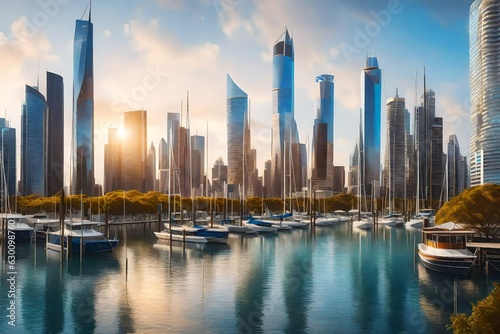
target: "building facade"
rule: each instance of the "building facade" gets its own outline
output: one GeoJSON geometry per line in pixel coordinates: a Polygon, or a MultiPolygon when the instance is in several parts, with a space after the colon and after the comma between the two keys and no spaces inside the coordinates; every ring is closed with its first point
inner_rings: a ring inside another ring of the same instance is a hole
{"type": "Polygon", "coordinates": [[[158,153],[159,165],[158,163],[159,172],[158,170],[159,186],[159,192],[164,193],[168,193],[168,186],[169,164],[169,153],[170,155],[169,147],[165,139],[161,138],[159,145],[158,153]]]}
{"type": "Polygon", "coordinates": [[[271,184],[268,190],[273,197],[282,197],[285,191],[284,187],[286,183],[283,174],[290,170],[291,153],[291,144],[300,142],[296,124],[294,117],[294,50],[293,41],[286,28],[285,31],[276,42],[273,47],[273,71],[272,94],[271,143],[271,184]]]}
{"type": "Polygon", "coordinates": [[[33,195],[45,196],[46,168],[46,138],[47,106],[45,98],[39,91],[37,87],[33,87],[26,85],[25,96],[25,103],[23,106],[21,118],[21,195],[33,195]]]}
{"type": "Polygon", "coordinates": [[[73,71],[73,170],[72,194],[77,194],[81,193],[92,196],[95,181],[94,162],[94,90],[93,55],[93,25],[91,21],[91,16],[89,11],[89,20],[77,20],[75,29],[73,51],[74,56],[73,71]]]}
{"type": "Polygon", "coordinates": [[[368,196],[379,195],[378,191],[380,184],[381,129],[381,98],[382,74],[378,64],[377,57],[366,57],[366,65],[361,74],[362,90],[362,102],[363,132],[364,144],[361,153],[361,158],[363,162],[361,173],[361,183],[364,187],[364,193],[368,196]]]}
{"type": "Polygon", "coordinates": [[[470,89],[471,110],[470,115],[471,124],[470,141],[470,185],[474,186],[489,183],[500,184],[500,129],[498,125],[500,121],[500,69],[498,65],[500,61],[500,2],[496,0],[475,0],[470,7],[469,27],[470,89]]]}
{"type": "Polygon", "coordinates": [[[147,155],[146,178],[146,183],[145,190],[146,192],[150,191],[154,191],[157,190],[156,187],[156,179],[157,181],[156,174],[156,150],[153,142],[151,142],[147,155]]]}
{"type": "Polygon", "coordinates": [[[312,173],[312,184],[318,190],[333,190],[334,166],[334,75],[324,74],[316,77],[316,81],[319,87],[319,105],[313,128],[313,150],[312,173]]]}
{"type": "Polygon", "coordinates": [[[122,181],[122,142],[118,132],[118,128],[108,128],[108,142],[104,148],[104,193],[106,193],[117,190],[123,190],[122,181]]]}
{"type": "Polygon", "coordinates": [[[17,181],[17,159],[16,150],[16,128],[11,128],[5,118],[0,118],[0,129],[1,133],[0,140],[0,160],[3,165],[1,184],[2,182],[2,199],[1,203],[2,207],[6,201],[2,200],[6,197],[11,197],[17,195],[16,187],[17,181]]]}
{"type": "Polygon", "coordinates": [[[122,144],[122,181],[123,191],[136,190],[142,192],[146,191],[147,157],[147,110],[139,110],[137,111],[124,112],[124,136],[122,144]]]}
{"type": "Polygon", "coordinates": [[[59,192],[64,187],[64,86],[62,76],[51,72],[46,72],[47,82],[47,165],[46,196],[52,196],[59,192]]]}

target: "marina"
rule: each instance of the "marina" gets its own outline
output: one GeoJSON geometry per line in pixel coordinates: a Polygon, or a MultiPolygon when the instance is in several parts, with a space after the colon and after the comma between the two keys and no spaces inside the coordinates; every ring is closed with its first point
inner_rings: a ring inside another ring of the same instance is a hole
{"type": "MultiPolygon", "coordinates": [[[[453,284],[457,282],[457,312],[471,313],[471,303],[485,297],[500,277],[492,273],[488,276],[475,265],[467,276],[448,275],[426,269],[416,256],[416,246],[422,236],[420,229],[390,228],[376,224],[369,230],[358,229],[348,223],[269,234],[230,234],[226,244],[204,243],[186,243],[157,239],[155,224],[110,226],[110,235],[117,234],[120,244],[111,252],[84,255],[81,263],[77,256],[61,263],[59,253],[46,250],[44,242],[16,244],[17,290],[17,326],[9,329],[9,333],[44,332],[107,332],[202,332],[267,333],[271,332],[308,333],[327,332],[406,333],[443,332],[453,310],[453,284]]],[[[7,286],[1,284],[0,301],[3,306],[7,300],[7,286]]],[[[6,281],[6,262],[2,261],[2,281],[6,281]]],[[[7,322],[0,323],[0,331],[5,333],[7,322]]],[[[4,308],[0,315],[5,318],[6,312],[4,308]]]]}

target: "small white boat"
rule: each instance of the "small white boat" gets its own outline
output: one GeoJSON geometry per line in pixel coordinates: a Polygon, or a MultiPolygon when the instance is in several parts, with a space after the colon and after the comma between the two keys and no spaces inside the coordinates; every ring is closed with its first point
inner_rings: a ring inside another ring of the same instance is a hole
{"type": "Polygon", "coordinates": [[[255,230],[259,233],[270,233],[277,232],[277,228],[276,228],[271,225],[271,226],[256,225],[247,221],[244,221],[244,225],[248,226],[255,230]]]}
{"type": "Polygon", "coordinates": [[[155,236],[159,239],[166,240],[170,240],[183,242],[196,243],[206,243],[208,242],[206,238],[198,236],[190,235],[186,235],[184,236],[180,234],[176,234],[172,233],[171,235],[169,231],[163,230],[165,231],[158,232],[154,232],[155,236]]]}
{"type": "Polygon", "coordinates": [[[28,242],[33,238],[34,228],[25,223],[26,219],[26,216],[19,214],[6,214],[5,216],[1,215],[1,218],[7,220],[7,229],[6,233],[5,238],[9,238],[9,236],[14,236],[14,240],[17,242],[28,242]]]}
{"type": "Polygon", "coordinates": [[[463,229],[454,223],[447,223],[436,227],[422,228],[423,238],[422,243],[418,243],[418,251],[419,257],[424,266],[430,270],[457,275],[468,275],[476,260],[476,255],[467,249],[466,245],[468,237],[474,234],[475,231],[463,229]]]}
{"type": "Polygon", "coordinates": [[[373,226],[373,222],[369,219],[365,218],[357,221],[353,221],[353,227],[364,230],[371,229],[373,226]]]}
{"type": "Polygon", "coordinates": [[[408,228],[412,228],[419,229],[423,227],[423,219],[413,218],[411,219],[405,223],[405,227],[408,228]]]}

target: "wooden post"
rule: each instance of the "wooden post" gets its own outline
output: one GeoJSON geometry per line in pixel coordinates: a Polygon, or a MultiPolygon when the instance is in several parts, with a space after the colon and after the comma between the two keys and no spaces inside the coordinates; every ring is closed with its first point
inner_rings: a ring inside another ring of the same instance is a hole
{"type": "Polygon", "coordinates": [[[185,229],[183,229],[183,251],[185,248],[185,240],[186,234],[185,229]]]}
{"type": "Polygon", "coordinates": [[[125,228],[124,235],[125,257],[125,269],[126,283],[128,280],[128,262],[127,245],[127,225],[125,228]]]}
{"type": "MultiPolygon", "coordinates": [[[[66,247],[67,251],[67,255],[68,261],[71,258],[72,254],[72,236],[69,235],[66,237],[67,241],[67,245],[66,247]]],[[[61,242],[61,246],[63,250],[64,249],[64,236],[61,242]]]]}
{"type": "Polygon", "coordinates": [[[109,209],[106,204],[105,209],[105,221],[104,219],[105,227],[105,237],[109,239],[109,209]]]}

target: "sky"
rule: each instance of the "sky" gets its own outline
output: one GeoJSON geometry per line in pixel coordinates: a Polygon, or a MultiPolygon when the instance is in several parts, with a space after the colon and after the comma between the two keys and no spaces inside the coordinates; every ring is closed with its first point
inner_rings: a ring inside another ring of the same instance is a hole
{"type": "MultiPolygon", "coordinates": [[[[92,20],[94,27],[94,136],[96,183],[102,184],[104,153],[108,127],[123,127],[123,111],[147,109],[149,143],[153,142],[157,150],[161,138],[167,136],[166,123],[167,113],[184,111],[183,125],[185,125],[186,97],[189,90],[190,133],[207,137],[209,176],[216,159],[221,156],[227,164],[226,83],[227,73],[249,96],[252,145],[257,151],[259,173],[263,172],[264,162],[270,158],[270,146],[272,103],[272,46],[287,27],[294,41],[295,55],[295,114],[301,143],[310,143],[320,88],[314,79],[321,74],[335,75],[334,129],[335,151],[334,164],[349,167],[349,158],[358,137],[361,82],[361,74],[367,56],[375,55],[382,70],[382,145],[385,145],[386,100],[394,96],[397,87],[412,116],[423,92],[423,74],[425,66],[426,86],[436,92],[436,116],[444,118],[444,150],[450,134],[457,134],[463,155],[468,153],[470,103],[469,99],[468,16],[472,0],[279,0],[267,1],[245,0],[93,0],[92,5],[92,20]]],[[[25,84],[36,85],[39,74],[40,90],[45,96],[45,71],[51,71],[63,76],[65,95],[65,151],[66,179],[69,186],[69,166],[72,113],[73,42],[76,19],[88,19],[88,0],[0,0],[0,108],[17,132],[19,147],[21,106],[24,101],[25,84]]]]}

